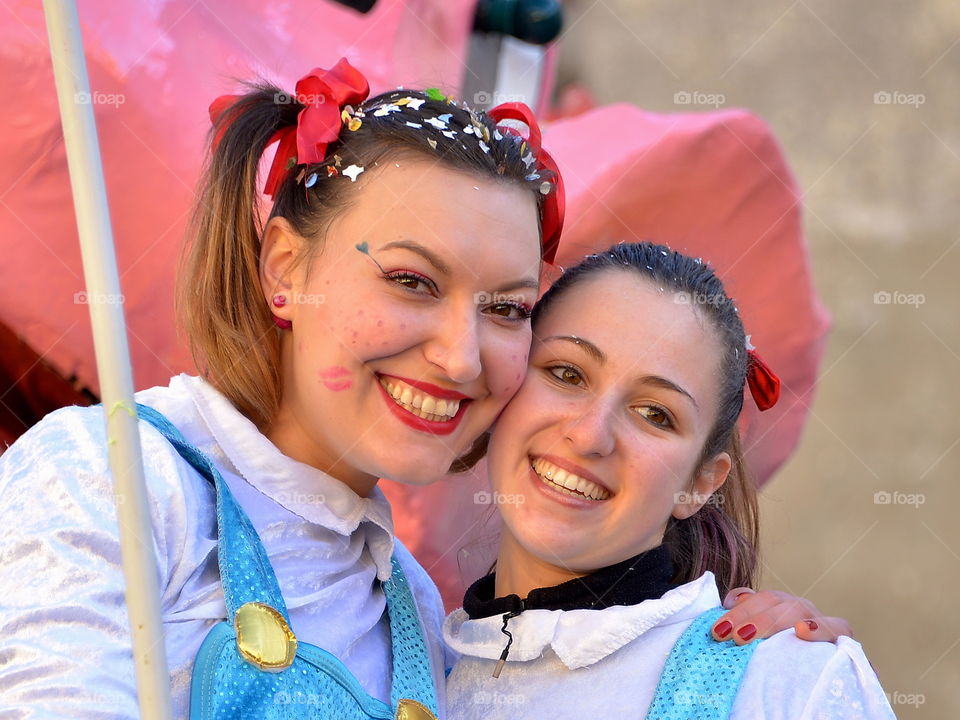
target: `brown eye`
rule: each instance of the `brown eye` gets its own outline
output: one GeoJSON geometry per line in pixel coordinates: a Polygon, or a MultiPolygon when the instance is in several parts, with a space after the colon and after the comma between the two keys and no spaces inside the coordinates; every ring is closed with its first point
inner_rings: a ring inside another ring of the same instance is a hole
{"type": "Polygon", "coordinates": [[[664,409],[655,406],[642,406],[636,409],[639,414],[654,425],[659,427],[670,428],[673,424],[669,416],[664,409]]]}
{"type": "Polygon", "coordinates": [[[549,369],[550,373],[563,382],[570,385],[578,386],[583,383],[583,379],[579,372],[570,367],[564,366],[558,366],[549,369]]]}

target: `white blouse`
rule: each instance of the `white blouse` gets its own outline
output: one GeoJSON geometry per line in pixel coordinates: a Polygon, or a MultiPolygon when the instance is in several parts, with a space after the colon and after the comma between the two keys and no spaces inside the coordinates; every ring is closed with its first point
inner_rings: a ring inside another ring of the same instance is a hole
{"type": "MultiPolygon", "coordinates": [[[[0,457],[0,718],[137,718],[138,712],[114,500],[106,453],[103,408],[66,407],[46,416],[0,457]]],[[[221,394],[201,378],[179,374],[168,385],[137,392],[135,400],[161,411],[195,446],[210,456],[259,534],[277,576],[297,637],[339,657],[371,695],[389,703],[391,647],[384,594],[375,581],[391,576],[391,554],[396,551],[419,607],[443,713],[444,661],[439,629],[444,615],[438,591],[424,570],[394,537],[390,506],[379,488],[364,499],[327,474],[284,455],[221,394]]],[[[207,480],[193,470],[154,427],[141,420],[141,442],[151,510],[167,654],[176,718],[187,718],[192,662],[210,627],[227,616],[217,565],[215,495],[207,480]]]]}
{"type": "MultiPolygon", "coordinates": [[[[618,606],[597,610],[528,610],[508,622],[514,639],[507,662],[498,680],[491,673],[506,643],[501,615],[471,620],[461,608],[450,615],[444,623],[444,639],[460,656],[447,680],[447,710],[450,720],[519,720],[579,718],[644,718],[651,703],[665,662],[672,647],[695,617],[721,604],[713,573],[708,573],[657,598],[631,606],[618,606]]],[[[837,643],[799,641],[791,628],[759,643],[746,670],[730,716],[731,720],[891,720],[895,716],[876,676],[857,641],[842,636],[837,643]]]]}

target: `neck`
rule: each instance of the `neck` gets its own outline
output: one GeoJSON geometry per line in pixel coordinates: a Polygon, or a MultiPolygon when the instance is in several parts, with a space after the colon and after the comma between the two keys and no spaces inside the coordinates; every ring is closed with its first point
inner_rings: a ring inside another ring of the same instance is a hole
{"type": "Polygon", "coordinates": [[[505,526],[502,532],[496,570],[495,593],[497,597],[513,594],[525,599],[531,591],[539,588],[552,587],[584,575],[564,568],[553,566],[530,553],[519,544],[505,526]]]}
{"type": "Polygon", "coordinates": [[[285,456],[320,470],[348,487],[361,497],[368,497],[378,482],[378,477],[361,472],[339,460],[331,459],[336,457],[311,441],[293,415],[281,407],[269,428],[263,433],[285,456]]]}

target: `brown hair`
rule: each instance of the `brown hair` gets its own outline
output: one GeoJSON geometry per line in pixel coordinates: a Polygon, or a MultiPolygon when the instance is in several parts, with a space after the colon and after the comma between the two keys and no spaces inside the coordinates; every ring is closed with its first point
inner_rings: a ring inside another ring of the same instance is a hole
{"type": "MultiPolygon", "coordinates": [[[[295,125],[303,105],[271,84],[254,85],[222,114],[210,137],[218,137],[204,170],[191,224],[191,238],[182,255],[176,295],[177,314],[188,338],[193,358],[200,372],[262,431],[268,427],[279,407],[282,394],[279,336],[261,289],[259,265],[263,226],[257,178],[261,156],[277,131],[295,125]]],[[[395,91],[371,98],[357,108],[364,115],[357,131],[342,130],[339,140],[329,145],[323,164],[293,167],[279,186],[269,218],[284,217],[310,244],[295,262],[309,261],[322,245],[324,235],[332,220],[352,205],[351,182],[339,174],[329,177],[327,167],[372,166],[401,154],[420,154],[446,167],[527,188],[542,209],[541,183],[552,178],[530,166],[530,153],[519,136],[499,131],[489,116],[418,91],[395,91]],[[375,116],[371,110],[406,96],[418,101],[381,116],[375,116]],[[443,116],[448,134],[425,121],[443,116]]],[[[482,457],[486,436],[479,438],[470,453],[453,466],[462,471],[482,457]]]]}
{"type": "Polygon", "coordinates": [[[756,489],[746,470],[737,429],[737,421],[742,410],[748,365],[745,332],[736,307],[726,293],[720,279],[707,264],[658,245],[647,242],[615,245],[604,252],[589,256],[561,276],[542,297],[533,310],[533,330],[552,302],[579,282],[600,271],[613,270],[635,272],[660,288],[671,291],[679,303],[694,305],[711,323],[720,339],[721,348],[718,414],[701,452],[697,468],[720,452],[726,451],[732,458],[732,468],[725,482],[698,512],[686,519],[669,518],[663,541],[670,549],[674,565],[674,582],[685,583],[694,580],[708,570],[714,573],[722,598],[732,587],[753,585],[758,562],[759,528],[756,489]]]}

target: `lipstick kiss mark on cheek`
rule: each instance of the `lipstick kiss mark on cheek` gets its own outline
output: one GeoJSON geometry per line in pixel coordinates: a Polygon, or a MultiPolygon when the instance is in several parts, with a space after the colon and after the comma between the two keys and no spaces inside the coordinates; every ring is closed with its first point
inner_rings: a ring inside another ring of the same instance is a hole
{"type": "Polygon", "coordinates": [[[318,371],[318,376],[321,383],[328,389],[335,392],[343,391],[350,388],[353,383],[351,371],[343,366],[329,366],[318,371]]]}
{"type": "Polygon", "coordinates": [[[321,383],[328,389],[335,392],[339,392],[350,388],[353,384],[352,373],[350,370],[342,366],[329,366],[318,371],[317,373],[321,383]]]}

